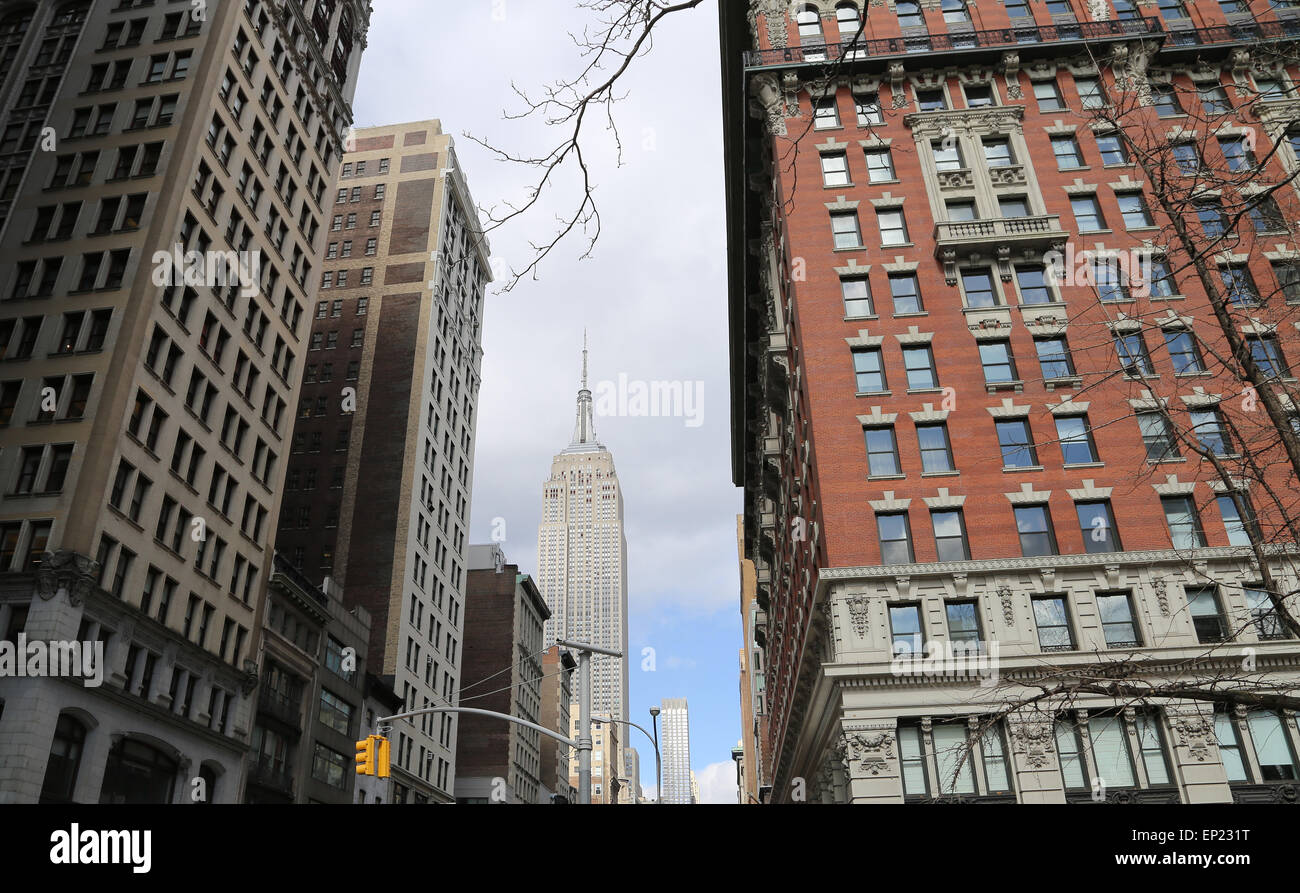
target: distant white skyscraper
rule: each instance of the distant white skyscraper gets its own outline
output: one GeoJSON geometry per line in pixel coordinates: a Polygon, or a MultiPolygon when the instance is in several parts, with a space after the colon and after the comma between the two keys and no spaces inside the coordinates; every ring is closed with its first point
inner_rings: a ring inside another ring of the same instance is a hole
{"type": "Polygon", "coordinates": [[[694,802],[693,791],[693,776],[690,764],[689,723],[687,700],[683,698],[671,698],[662,700],[663,736],[662,740],[663,788],[661,802],[668,804],[690,804],[694,802]]]}
{"type": "Polygon", "coordinates": [[[542,518],[538,538],[538,586],[552,614],[545,628],[545,643],[548,647],[558,639],[581,641],[621,651],[623,659],[595,655],[592,660],[593,714],[605,713],[626,721],[628,697],[627,568],[622,496],[611,453],[595,438],[592,395],[587,382],[587,352],[584,339],[582,385],[578,393],[575,429],[571,444],[554,458],[550,478],[544,485],[542,518]]]}

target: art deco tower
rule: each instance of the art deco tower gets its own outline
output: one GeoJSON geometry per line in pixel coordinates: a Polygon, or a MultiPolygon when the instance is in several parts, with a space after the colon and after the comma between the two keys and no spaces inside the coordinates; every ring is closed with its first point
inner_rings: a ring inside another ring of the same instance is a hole
{"type": "MultiPolygon", "coordinates": [[[[587,383],[587,352],[584,342],[582,386],[578,393],[575,429],[570,445],[554,457],[550,479],[544,485],[542,518],[538,532],[538,584],[552,614],[545,631],[548,646],[558,638],[587,642],[627,653],[627,571],[622,494],[611,453],[595,439],[592,395],[587,383]]],[[[592,661],[593,711],[627,719],[627,656],[620,660],[603,656],[592,661]]]]}

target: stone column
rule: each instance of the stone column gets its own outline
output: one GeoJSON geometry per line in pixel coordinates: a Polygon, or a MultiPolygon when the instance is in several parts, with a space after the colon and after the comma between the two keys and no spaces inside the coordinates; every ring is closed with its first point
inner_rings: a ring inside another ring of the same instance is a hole
{"type": "Polygon", "coordinates": [[[1164,711],[1169,724],[1171,748],[1170,754],[1176,778],[1181,776],[1187,803],[1232,802],[1232,794],[1220,753],[1214,726],[1213,704],[1182,704],[1167,706],[1164,711]]]}
{"type": "Polygon", "coordinates": [[[877,720],[847,720],[842,723],[845,737],[844,750],[844,769],[848,781],[849,803],[903,803],[903,791],[895,719],[877,720]]]}
{"type": "Polygon", "coordinates": [[[1012,764],[1021,803],[1065,803],[1065,794],[1059,768],[1055,744],[1054,726],[1051,718],[1038,714],[1013,714],[1007,718],[1011,749],[1012,764]]]}
{"type": "Polygon", "coordinates": [[[81,760],[74,798],[76,802],[94,804],[99,802],[108,757],[114,742],[114,737],[105,725],[101,724],[88,732],[81,760]]]}

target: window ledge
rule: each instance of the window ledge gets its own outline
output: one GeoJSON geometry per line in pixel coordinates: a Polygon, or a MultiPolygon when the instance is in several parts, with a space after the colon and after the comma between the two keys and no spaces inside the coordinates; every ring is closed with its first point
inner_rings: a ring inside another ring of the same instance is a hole
{"type": "Polygon", "coordinates": [[[942,477],[960,476],[960,472],[956,470],[952,470],[950,471],[944,471],[924,472],[920,473],[922,478],[942,477]]]}
{"type": "Polygon", "coordinates": [[[1002,469],[1003,473],[1028,472],[1040,472],[1045,470],[1043,465],[1033,465],[1031,466],[1004,466],[1002,469]]]}
{"type": "Polygon", "coordinates": [[[888,390],[883,391],[857,392],[856,396],[862,397],[892,396],[892,391],[888,390]]]}
{"type": "Polygon", "coordinates": [[[1074,469],[1097,468],[1105,467],[1105,463],[1098,461],[1082,463],[1067,463],[1063,465],[1063,469],[1074,469]]]}
{"type": "Polygon", "coordinates": [[[867,475],[867,481],[894,480],[902,480],[906,479],[906,474],[894,474],[892,475],[867,475]]]}

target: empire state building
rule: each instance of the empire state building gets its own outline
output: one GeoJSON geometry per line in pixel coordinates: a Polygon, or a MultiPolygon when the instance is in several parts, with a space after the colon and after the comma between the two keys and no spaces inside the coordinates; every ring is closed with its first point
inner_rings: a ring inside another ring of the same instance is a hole
{"type": "Polygon", "coordinates": [[[595,439],[592,395],[587,383],[587,351],[584,343],[582,385],[578,393],[575,427],[571,444],[554,457],[550,478],[544,483],[542,516],[538,540],[538,585],[552,615],[544,630],[547,647],[559,639],[579,641],[621,651],[623,658],[592,656],[593,692],[592,711],[626,720],[628,699],[627,565],[622,496],[611,452],[595,439]]]}

